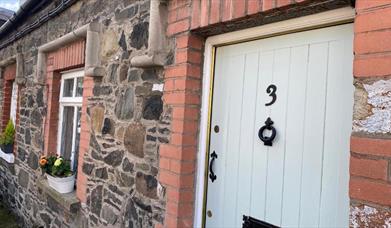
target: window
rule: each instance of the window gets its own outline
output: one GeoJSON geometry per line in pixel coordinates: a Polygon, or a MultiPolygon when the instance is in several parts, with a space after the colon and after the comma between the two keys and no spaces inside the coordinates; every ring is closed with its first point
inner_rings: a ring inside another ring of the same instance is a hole
{"type": "Polygon", "coordinates": [[[17,100],[18,90],[17,85],[15,81],[16,73],[16,64],[12,64],[7,66],[3,69],[4,68],[0,68],[3,74],[3,82],[2,87],[0,91],[3,95],[3,100],[1,105],[0,103],[0,107],[2,110],[2,112],[0,124],[2,128],[3,131],[7,124],[10,119],[13,121],[14,125],[16,125],[16,115],[18,103],[17,100]]]}
{"type": "Polygon", "coordinates": [[[10,112],[10,118],[13,122],[14,126],[16,126],[16,115],[17,109],[18,91],[18,86],[16,82],[14,80],[12,83],[12,93],[11,97],[10,112]]]}
{"type": "Polygon", "coordinates": [[[80,123],[81,116],[81,112],[83,88],[83,81],[84,71],[74,71],[70,72],[66,72],[61,74],[61,86],[59,102],[59,115],[57,151],[64,159],[71,161],[71,167],[72,171],[77,170],[77,161],[79,149],[80,137],[81,121],[80,123]]]}

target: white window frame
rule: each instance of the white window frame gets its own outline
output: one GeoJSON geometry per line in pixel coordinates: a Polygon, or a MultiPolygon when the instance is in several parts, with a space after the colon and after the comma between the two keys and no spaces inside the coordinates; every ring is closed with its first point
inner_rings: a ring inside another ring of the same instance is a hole
{"type": "Polygon", "coordinates": [[[11,90],[12,88],[11,95],[10,111],[10,115],[9,117],[13,122],[14,126],[16,126],[16,116],[18,101],[18,86],[15,80],[13,80],[11,90]]]}
{"type": "Polygon", "coordinates": [[[77,78],[84,77],[84,69],[77,69],[69,71],[60,72],[61,76],[60,88],[59,105],[59,113],[57,141],[57,153],[60,157],[61,155],[62,130],[63,114],[64,107],[75,107],[74,111],[73,126],[72,132],[73,132],[72,138],[72,142],[71,163],[71,170],[74,171],[75,153],[76,133],[75,135],[77,124],[77,113],[78,107],[82,108],[83,97],[74,97],[76,93],[77,82],[77,78]],[[63,93],[64,81],[68,79],[74,78],[73,87],[73,92],[72,90],[73,97],[63,97],[63,93]]]}

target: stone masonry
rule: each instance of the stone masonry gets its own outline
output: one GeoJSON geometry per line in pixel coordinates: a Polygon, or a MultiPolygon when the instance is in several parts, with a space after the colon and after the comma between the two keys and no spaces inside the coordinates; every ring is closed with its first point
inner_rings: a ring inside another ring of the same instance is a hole
{"type": "MultiPolygon", "coordinates": [[[[211,36],[323,12],[344,7],[355,7],[354,30],[354,75],[355,97],[352,124],[349,195],[350,199],[350,227],[389,227],[391,214],[391,111],[391,76],[390,53],[391,5],[390,0],[172,0],[164,1],[168,8],[166,36],[169,40],[166,48],[169,52],[164,66],[144,69],[129,66],[133,56],[144,55],[148,51],[149,8],[151,0],[78,0],[63,12],[36,29],[0,50],[0,61],[22,54],[23,83],[19,83],[19,120],[16,127],[15,164],[8,164],[0,160],[0,198],[15,212],[21,227],[194,227],[195,203],[198,145],[203,73],[203,57],[205,40],[211,36]],[[99,22],[103,27],[100,36],[100,60],[105,72],[103,77],[89,77],[88,82],[92,87],[88,99],[83,100],[84,116],[88,123],[88,148],[79,167],[83,175],[83,188],[83,200],[72,194],[63,196],[53,193],[42,181],[43,177],[37,162],[45,149],[44,124],[49,113],[48,86],[35,80],[37,65],[38,47],[57,39],[91,22],[99,22]]],[[[61,4],[62,0],[54,0],[44,6],[24,20],[22,24],[31,23],[61,4]]],[[[0,38],[0,45],[13,35],[14,31],[0,38]]],[[[0,92],[0,105],[5,95],[0,92]]],[[[0,77],[0,89],[5,81],[0,77]]]]}

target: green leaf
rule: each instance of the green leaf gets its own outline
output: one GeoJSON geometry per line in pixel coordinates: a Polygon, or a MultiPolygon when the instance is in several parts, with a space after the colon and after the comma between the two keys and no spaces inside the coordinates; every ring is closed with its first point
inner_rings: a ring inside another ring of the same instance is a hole
{"type": "Polygon", "coordinates": [[[9,145],[14,143],[14,139],[15,131],[14,125],[12,120],[9,120],[5,129],[3,133],[0,137],[0,145],[9,145]]]}

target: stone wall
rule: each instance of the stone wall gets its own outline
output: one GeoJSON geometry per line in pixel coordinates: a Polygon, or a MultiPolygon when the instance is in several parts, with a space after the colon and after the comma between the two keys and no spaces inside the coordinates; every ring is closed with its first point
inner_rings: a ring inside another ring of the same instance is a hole
{"type": "Polygon", "coordinates": [[[391,82],[391,68],[389,64],[391,45],[386,41],[391,33],[391,20],[389,16],[391,12],[391,3],[387,1],[376,1],[356,0],[355,37],[354,45],[355,57],[354,63],[355,89],[355,99],[351,145],[350,170],[351,175],[350,180],[351,215],[350,226],[355,227],[389,227],[391,223],[391,143],[390,137],[391,131],[391,102],[390,98],[391,82]]]}
{"type": "MultiPolygon", "coordinates": [[[[80,0],[58,16],[0,51],[1,59],[7,59],[18,52],[24,55],[23,75],[26,80],[20,91],[20,118],[16,136],[17,151],[14,165],[0,165],[0,194],[2,198],[17,215],[22,226],[29,227],[43,226],[48,227],[90,227],[111,225],[117,227],[151,227],[158,223],[163,223],[165,211],[165,188],[157,181],[159,160],[158,155],[159,146],[169,141],[171,110],[163,105],[160,88],[163,81],[163,69],[153,68],[144,70],[130,67],[129,60],[134,56],[145,53],[148,43],[149,1],[139,0],[80,0]],[[86,203],[76,208],[66,208],[61,200],[47,193],[41,182],[42,174],[38,166],[38,160],[44,150],[43,127],[47,110],[47,89],[45,85],[37,84],[34,79],[37,60],[38,47],[62,36],[92,21],[100,21],[103,26],[101,45],[102,66],[106,67],[106,76],[94,80],[93,96],[88,99],[87,117],[91,122],[91,136],[89,152],[85,155],[82,167],[83,173],[87,175],[86,203]],[[102,135],[103,122],[110,123],[110,130],[102,135]]],[[[23,23],[30,23],[57,5],[61,1],[54,1],[38,13],[30,17],[23,23]]]]}
{"type": "MultiPolygon", "coordinates": [[[[1,60],[14,56],[18,52],[23,53],[23,75],[27,82],[21,86],[20,107],[20,123],[17,127],[17,145],[15,165],[0,164],[0,195],[18,216],[22,226],[84,227],[89,226],[143,227],[163,224],[168,227],[193,227],[195,184],[199,121],[200,117],[203,51],[205,38],[209,36],[302,16],[350,5],[351,0],[269,0],[224,1],[168,0],[168,22],[167,35],[175,41],[175,50],[168,57],[165,69],[138,69],[130,67],[129,60],[134,56],[145,53],[148,40],[149,2],[144,0],[79,0],[63,13],[0,51],[1,60]],[[99,21],[103,26],[100,55],[107,74],[102,78],[95,79],[92,95],[87,102],[87,119],[91,122],[90,137],[90,147],[80,168],[87,177],[86,203],[76,207],[71,207],[53,194],[49,194],[40,180],[42,175],[36,163],[43,150],[43,127],[47,110],[47,87],[34,81],[39,46],[56,39],[92,21],[99,21]],[[106,133],[102,134],[103,122],[109,123],[111,127],[106,133]],[[164,81],[163,103],[160,88],[164,81]]],[[[356,92],[351,145],[350,178],[351,215],[350,226],[357,227],[390,225],[391,152],[389,98],[391,68],[389,63],[391,46],[386,42],[391,26],[390,12],[391,6],[388,0],[373,1],[356,0],[357,15],[355,22],[355,54],[354,71],[356,92]]],[[[55,0],[25,22],[31,22],[59,4],[60,0],[55,0]]],[[[0,89],[3,82],[0,78],[0,89]]]]}

